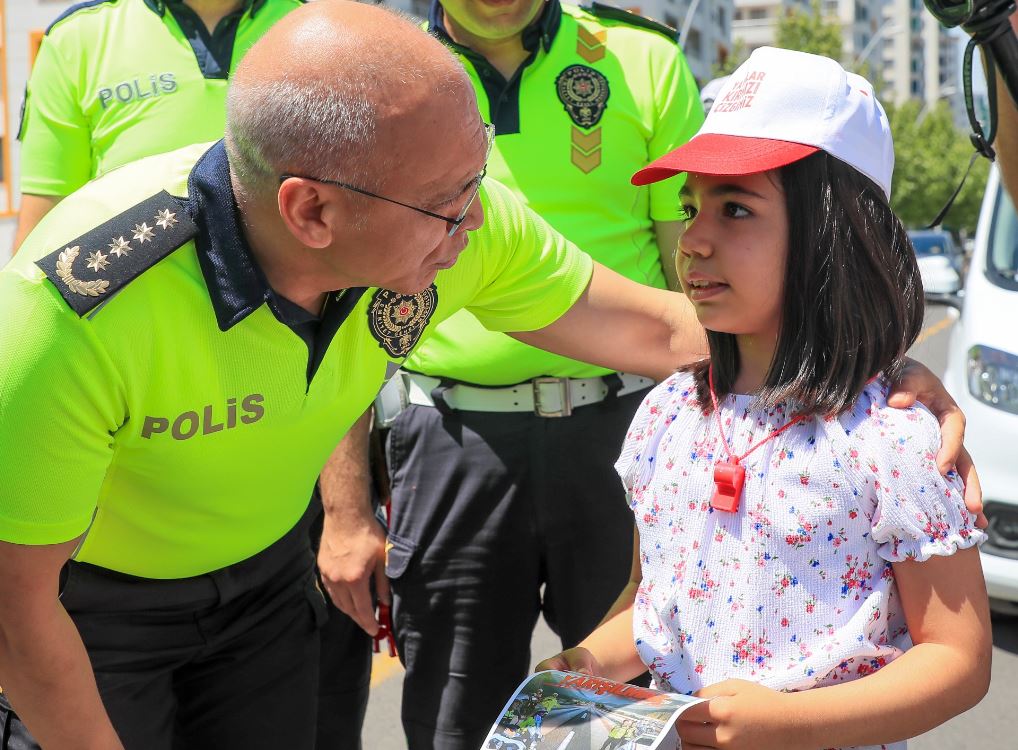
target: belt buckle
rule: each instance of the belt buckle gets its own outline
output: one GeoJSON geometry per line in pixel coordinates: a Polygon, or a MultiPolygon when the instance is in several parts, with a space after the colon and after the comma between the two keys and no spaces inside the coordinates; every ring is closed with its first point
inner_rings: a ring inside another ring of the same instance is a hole
{"type": "Polygon", "coordinates": [[[538,417],[553,418],[571,416],[572,410],[568,378],[540,377],[532,380],[534,407],[534,412],[538,417]],[[560,395],[560,408],[547,410],[541,404],[541,387],[544,385],[558,386],[560,395]]]}

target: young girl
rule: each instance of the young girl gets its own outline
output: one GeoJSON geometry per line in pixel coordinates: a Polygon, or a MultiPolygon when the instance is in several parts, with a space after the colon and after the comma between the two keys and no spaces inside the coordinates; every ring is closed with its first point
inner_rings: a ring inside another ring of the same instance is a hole
{"type": "Polygon", "coordinates": [[[942,478],[933,459],[941,443],[937,420],[923,408],[887,408],[887,378],[894,378],[923,321],[922,290],[914,255],[901,225],[888,206],[893,154],[887,119],[867,82],[827,58],[762,47],[729,79],[698,136],[633,177],[641,185],[688,171],[681,193],[686,224],[677,259],[679,278],[709,336],[710,359],[678,373],[655,388],[634,419],[617,465],[637,521],[633,580],[603,624],[579,646],[544,662],[540,668],[572,669],[625,681],[649,667],[657,688],[711,698],[684,713],[678,727],[684,748],[753,748],[904,747],[903,740],[926,731],[978,702],[988,688],[991,642],[987,602],[976,546],[984,537],[964,507],[960,480],[942,478]]]}

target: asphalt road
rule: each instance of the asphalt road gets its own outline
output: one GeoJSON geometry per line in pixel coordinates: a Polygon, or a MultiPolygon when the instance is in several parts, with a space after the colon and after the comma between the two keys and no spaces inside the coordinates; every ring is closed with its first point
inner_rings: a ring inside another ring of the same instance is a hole
{"type": "MultiPolygon", "coordinates": [[[[1018,746],[1014,722],[1015,712],[1018,707],[1018,618],[994,617],[994,660],[989,694],[977,707],[928,733],[909,742],[910,750],[1002,750],[1018,746]]],[[[363,736],[364,750],[407,750],[399,722],[399,709],[402,684],[402,670],[396,660],[384,655],[377,655],[375,659],[371,694],[363,736]]],[[[953,312],[937,307],[928,311],[923,331],[911,354],[940,375],[945,369],[948,335],[954,320],[953,312]]],[[[558,641],[541,620],[532,642],[533,662],[559,651],[558,641]]]]}

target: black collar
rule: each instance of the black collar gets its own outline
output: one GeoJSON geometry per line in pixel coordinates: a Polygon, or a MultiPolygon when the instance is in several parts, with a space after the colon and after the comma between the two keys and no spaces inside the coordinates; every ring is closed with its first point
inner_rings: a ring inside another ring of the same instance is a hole
{"type": "MultiPolygon", "coordinates": [[[[161,16],[165,14],[168,5],[181,3],[184,0],[143,0],[146,5],[154,12],[161,16]]],[[[244,10],[250,10],[250,15],[253,17],[268,0],[245,0],[244,5],[244,10]]]]}
{"type": "Polygon", "coordinates": [[[225,145],[221,139],[202,156],[191,171],[188,182],[189,211],[198,229],[195,241],[198,258],[220,329],[226,331],[241,321],[269,299],[270,289],[241,230],[238,211],[234,197],[225,145]]]}
{"type": "Polygon", "coordinates": [[[222,139],[204,154],[191,171],[188,181],[187,210],[198,230],[194,238],[197,256],[219,327],[224,333],[266,303],[279,322],[286,325],[306,343],[309,353],[307,372],[308,388],[334,336],[365,292],[364,287],[329,294],[321,317],[315,316],[275,292],[260,269],[241,229],[239,213],[232,188],[228,158],[222,139]]]}
{"type": "MultiPolygon", "coordinates": [[[[545,52],[549,51],[561,24],[562,9],[559,0],[546,0],[544,9],[537,19],[523,31],[522,41],[525,51],[534,52],[542,42],[545,52]]],[[[428,30],[444,42],[459,50],[467,50],[468,48],[453,41],[449,35],[444,23],[444,13],[440,0],[433,0],[429,13],[428,30]]]]}

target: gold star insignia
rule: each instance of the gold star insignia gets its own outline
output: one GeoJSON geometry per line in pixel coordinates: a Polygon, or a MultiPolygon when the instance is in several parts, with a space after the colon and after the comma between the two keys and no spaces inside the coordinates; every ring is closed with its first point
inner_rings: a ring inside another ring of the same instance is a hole
{"type": "Polygon", "coordinates": [[[151,239],[154,235],[153,229],[144,222],[140,224],[136,224],[134,228],[133,239],[137,240],[141,243],[151,239]]]}
{"type": "Polygon", "coordinates": [[[87,267],[98,273],[106,268],[109,264],[109,262],[106,255],[102,254],[101,251],[97,251],[90,253],[87,257],[87,267]]]}
{"type": "Polygon", "coordinates": [[[175,217],[175,213],[171,213],[169,209],[163,209],[165,210],[158,211],[156,215],[156,224],[165,230],[173,227],[179,221],[175,217]]]}
{"type": "Polygon", "coordinates": [[[131,249],[132,249],[129,243],[122,236],[118,238],[114,238],[112,242],[108,246],[112,254],[119,258],[130,253],[131,249]]]}

